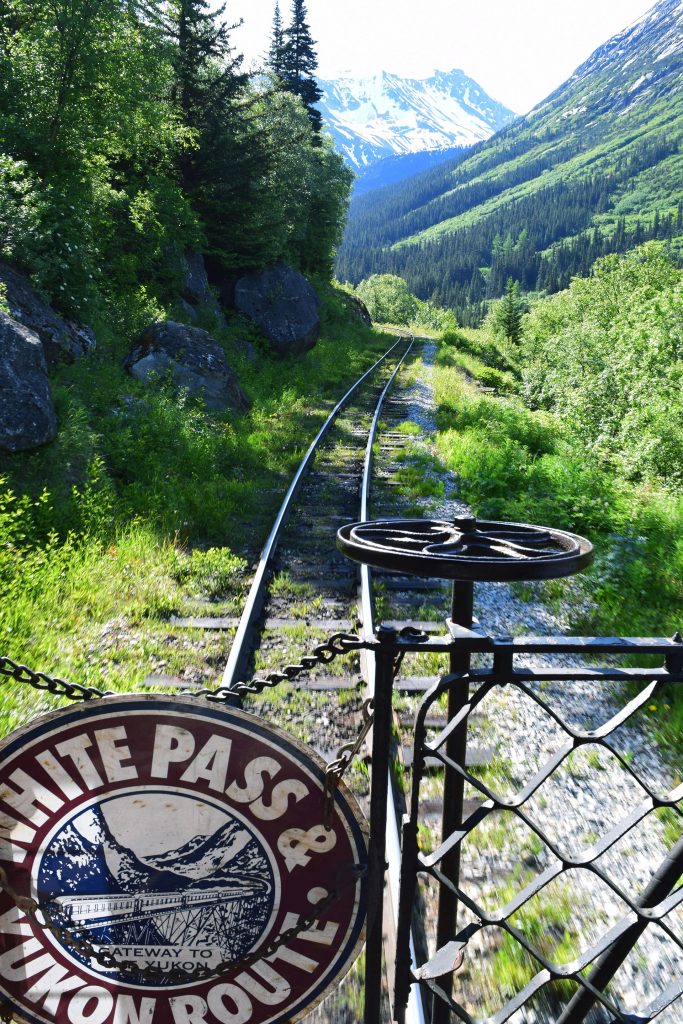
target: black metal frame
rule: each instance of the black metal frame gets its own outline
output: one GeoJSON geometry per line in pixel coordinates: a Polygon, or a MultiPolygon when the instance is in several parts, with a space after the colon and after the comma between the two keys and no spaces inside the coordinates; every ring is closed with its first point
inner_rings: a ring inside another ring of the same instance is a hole
{"type": "MultiPolygon", "coordinates": [[[[683,870],[683,836],[658,868],[639,898],[633,899],[600,867],[599,859],[654,810],[666,806],[678,811],[683,826],[683,784],[662,797],[650,789],[609,741],[609,737],[652,699],[666,683],[683,683],[683,638],[563,637],[493,637],[483,632],[473,618],[473,582],[555,578],[570,575],[592,562],[592,546],[582,537],[546,528],[513,523],[481,522],[466,515],[454,521],[389,520],[351,524],[338,532],[338,547],[353,560],[397,572],[453,580],[452,614],[445,637],[431,637],[379,627],[376,637],[361,644],[376,654],[377,674],[373,752],[371,815],[369,888],[379,904],[384,880],[384,828],[387,794],[385,766],[389,756],[393,668],[411,651],[447,654],[450,671],[427,693],[420,707],[415,726],[411,811],[403,829],[400,897],[393,1016],[403,1024],[411,986],[419,985],[432,1009],[431,1024],[449,1024],[454,1018],[474,1024],[474,1019],[453,995],[454,976],[468,942],[483,929],[496,926],[514,939],[540,967],[531,981],[486,1022],[502,1024],[531,1000],[539,990],[557,980],[573,980],[578,988],[556,1024],[581,1024],[597,1002],[607,1010],[614,1024],[647,1024],[683,994],[683,977],[673,983],[638,1016],[624,1014],[603,992],[648,925],[655,921],[683,953],[683,943],[665,920],[683,901],[683,886],[674,891],[683,870]],[[579,857],[562,850],[524,810],[525,805],[572,752],[591,743],[609,751],[648,797],[579,857]],[[567,741],[514,797],[502,797],[466,770],[468,717],[494,687],[514,686],[541,708],[566,733],[567,741]],[[594,873],[629,909],[620,922],[570,964],[551,963],[510,921],[513,915],[563,873],[576,868],[594,873]],[[541,873],[504,906],[492,914],[477,904],[460,885],[460,851],[464,839],[491,814],[502,810],[515,815],[557,859],[558,865],[541,873]],[[598,729],[573,729],[543,698],[535,684],[550,682],[634,683],[641,691],[598,729]],[[440,887],[436,951],[425,963],[415,966],[411,960],[410,934],[419,874],[429,875],[440,887]],[[436,758],[444,768],[444,804],[440,845],[432,855],[419,850],[420,793],[427,757],[436,758]],[[516,660],[532,654],[552,657],[569,654],[593,660],[602,655],[611,659],[605,666],[524,668],[516,660]],[[447,725],[433,742],[428,739],[427,714],[444,693],[448,699],[447,725]],[[615,666],[616,659],[637,655],[660,656],[661,667],[644,669],[615,666]],[[466,782],[483,795],[485,801],[463,821],[463,796],[466,782]],[[458,904],[466,906],[477,922],[458,930],[458,904]],[[487,667],[471,669],[474,654],[491,658],[487,667]]],[[[381,915],[376,907],[368,928],[365,1024],[376,1024],[381,970],[381,915]]]]}
{"type": "Polygon", "coordinates": [[[683,944],[664,919],[683,902],[683,888],[670,895],[683,869],[683,839],[654,874],[651,883],[637,902],[619,888],[596,862],[643,818],[659,807],[675,808],[683,798],[683,785],[663,798],[651,790],[607,739],[611,734],[651,701],[665,683],[683,683],[683,642],[679,636],[673,639],[488,637],[477,630],[455,629],[456,636],[428,641],[418,647],[398,640],[397,649],[442,650],[452,656],[468,656],[474,652],[492,654],[491,667],[448,674],[424,697],[416,720],[410,819],[404,825],[399,933],[398,938],[395,1003],[399,1022],[411,983],[426,987],[434,998],[432,1020],[473,1019],[451,994],[452,972],[459,953],[480,929],[494,926],[507,932],[538,962],[539,971],[530,983],[490,1019],[491,1024],[502,1024],[531,999],[539,989],[557,979],[573,979],[581,988],[557,1023],[580,1024],[597,1000],[620,1022],[649,1021],[683,994],[683,977],[637,1018],[620,1012],[602,991],[649,923],[657,922],[683,953],[683,944]],[[525,812],[524,805],[573,750],[595,743],[610,751],[647,793],[645,801],[578,858],[567,855],[525,812]],[[449,741],[466,725],[469,715],[495,686],[516,685],[563,729],[569,740],[518,794],[511,798],[501,797],[468,771],[462,748],[454,758],[449,752],[449,741]],[[571,965],[551,964],[508,920],[517,910],[563,873],[575,868],[594,872],[630,909],[621,921],[571,965]],[[466,837],[489,815],[503,809],[516,815],[558,859],[558,867],[540,875],[503,908],[492,914],[477,905],[455,879],[451,869],[452,859],[466,837]],[[420,811],[420,789],[428,756],[443,763],[446,777],[468,783],[482,794],[486,802],[457,827],[444,832],[441,845],[431,856],[420,853],[417,840],[420,811]],[[592,730],[574,730],[543,698],[532,684],[548,680],[603,683],[612,680],[648,685],[602,727],[592,730]],[[480,920],[461,931],[440,927],[435,956],[412,973],[406,959],[407,937],[419,873],[430,875],[438,884],[450,914],[460,901],[480,920]],[[659,669],[631,669],[627,667],[531,669],[515,667],[516,656],[533,654],[554,655],[563,653],[620,656],[636,654],[661,655],[665,664],[659,669]],[[436,740],[429,742],[426,721],[434,704],[443,693],[456,694],[460,709],[436,740]],[[596,962],[594,972],[586,978],[581,972],[596,962]]]}

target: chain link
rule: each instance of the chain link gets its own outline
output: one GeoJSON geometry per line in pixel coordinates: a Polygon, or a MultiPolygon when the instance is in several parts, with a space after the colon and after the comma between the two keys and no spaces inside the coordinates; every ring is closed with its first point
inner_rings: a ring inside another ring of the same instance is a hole
{"type": "Polygon", "coordinates": [[[62,696],[74,701],[88,701],[92,699],[114,695],[113,691],[106,691],[76,683],[68,682],[57,677],[53,677],[41,672],[36,672],[24,665],[13,661],[8,657],[0,656],[0,677],[11,679],[39,690],[45,691],[57,696],[62,696]]]}
{"type": "Polygon", "coordinates": [[[360,750],[374,722],[374,698],[369,698],[364,701],[362,708],[362,719],[360,729],[355,740],[342,746],[338,751],[336,758],[327,765],[325,776],[323,823],[326,830],[331,831],[335,793],[345,773],[360,750]]]}
{"type": "MultiPolygon", "coordinates": [[[[40,928],[50,932],[59,941],[102,966],[128,977],[142,978],[156,982],[174,977],[173,972],[149,966],[139,967],[120,961],[97,947],[82,933],[61,923],[49,905],[40,904],[33,898],[19,895],[12,886],[5,871],[0,866],[0,886],[20,910],[40,928]]],[[[341,655],[360,649],[364,642],[355,634],[340,632],[332,635],[326,642],[315,647],[312,654],[302,656],[300,663],[287,665],[279,672],[271,672],[264,678],[256,678],[247,683],[240,682],[231,687],[192,691],[189,695],[227,704],[231,699],[260,693],[283,682],[292,681],[302,673],[320,665],[328,664],[341,655]]],[[[306,915],[302,914],[295,925],[283,932],[267,947],[236,961],[226,960],[213,967],[199,967],[191,976],[192,982],[249,966],[256,961],[272,955],[281,947],[311,927],[351,884],[355,885],[367,872],[367,867],[354,864],[350,870],[351,879],[340,885],[341,869],[337,874],[337,886],[306,915]]],[[[83,701],[115,695],[115,691],[104,691],[37,672],[0,655],[0,676],[75,701],[83,701]]],[[[331,827],[335,791],[371,727],[373,719],[371,711],[373,702],[370,698],[363,705],[363,720],[360,732],[355,741],[340,748],[336,758],[327,766],[324,789],[324,824],[328,832],[331,827]]]]}
{"type": "Polygon", "coordinates": [[[187,692],[192,697],[202,697],[213,702],[228,702],[233,698],[261,694],[264,690],[295,679],[301,674],[321,665],[328,664],[339,656],[361,649],[364,645],[363,640],[355,634],[340,632],[334,634],[324,643],[316,646],[311,654],[303,656],[299,663],[287,665],[280,671],[273,671],[262,677],[253,679],[249,682],[238,682],[229,687],[219,687],[215,689],[204,689],[187,692]]]}

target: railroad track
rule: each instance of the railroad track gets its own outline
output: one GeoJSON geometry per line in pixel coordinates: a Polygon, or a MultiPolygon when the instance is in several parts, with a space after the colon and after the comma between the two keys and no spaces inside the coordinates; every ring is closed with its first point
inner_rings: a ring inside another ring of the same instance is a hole
{"type": "MultiPolygon", "coordinates": [[[[281,669],[336,632],[360,631],[370,635],[374,629],[374,604],[371,574],[364,566],[360,571],[336,550],[336,532],[342,524],[369,517],[373,459],[376,450],[383,465],[411,439],[396,430],[380,431],[380,417],[391,394],[391,420],[400,421],[403,404],[399,393],[391,391],[413,345],[412,336],[398,339],[338,402],[309,448],[293,478],[263,548],[240,619],[197,617],[174,620],[178,627],[235,630],[221,686],[225,687],[281,669]]],[[[285,727],[314,748],[328,764],[342,746],[354,740],[363,721],[363,709],[374,694],[374,659],[347,655],[300,678],[244,700],[244,708],[285,727]]],[[[391,975],[398,900],[398,878],[400,854],[399,823],[403,807],[400,793],[397,807],[390,803],[386,832],[389,865],[385,914],[387,965],[391,975]]],[[[358,981],[351,973],[350,980],[305,1019],[311,1024],[350,1024],[359,1020],[358,981]]],[[[368,777],[359,762],[347,780],[366,813],[370,813],[368,777]]],[[[394,987],[387,977],[379,1024],[390,1020],[389,991],[394,987]]],[[[409,1008],[408,1024],[423,1024],[424,1018],[417,998],[409,1008]]],[[[427,689],[428,679],[407,679],[407,688],[427,689]]],[[[392,495],[390,475],[382,472],[388,483],[383,501],[392,495]]],[[[369,747],[367,740],[361,754],[367,760],[369,747]]]]}

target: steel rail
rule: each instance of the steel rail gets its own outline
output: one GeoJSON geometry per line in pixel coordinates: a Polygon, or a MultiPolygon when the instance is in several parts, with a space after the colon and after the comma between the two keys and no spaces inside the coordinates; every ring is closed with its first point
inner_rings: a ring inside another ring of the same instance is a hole
{"type": "Polygon", "coordinates": [[[222,679],[222,686],[228,688],[236,684],[250,654],[249,635],[261,610],[265,593],[267,571],[302,481],[321,442],[340,413],[360,386],[390,355],[405,340],[401,338],[392,345],[352,386],[335,406],[309,447],[296,472],[281,505],[273,526],[261,552],[259,563],[236,631],[222,679]]]}
{"type": "MultiPolygon", "coordinates": [[[[399,884],[401,853],[399,828],[394,801],[389,799],[386,806],[385,850],[388,867],[388,881],[395,929],[398,930],[399,884]]],[[[365,522],[369,520],[369,505],[373,458],[373,448],[376,438],[382,408],[395,379],[414,342],[414,337],[386,385],[377,404],[367,443],[362,477],[360,521],[365,522]]],[[[366,637],[374,636],[374,618],[372,598],[372,577],[370,567],[366,564],[360,564],[360,592],[361,620],[366,637]]],[[[404,1024],[426,1024],[421,996],[416,986],[411,986],[404,1024]]],[[[364,675],[368,693],[375,699],[376,665],[374,656],[365,657],[364,675]]],[[[411,968],[416,969],[415,946],[411,932],[410,941],[411,968]]],[[[391,793],[391,774],[389,769],[387,782],[388,792],[391,793]]]]}

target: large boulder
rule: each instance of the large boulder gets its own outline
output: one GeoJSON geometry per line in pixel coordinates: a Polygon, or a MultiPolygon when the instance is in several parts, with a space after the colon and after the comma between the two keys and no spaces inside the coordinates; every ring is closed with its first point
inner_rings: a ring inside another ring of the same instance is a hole
{"type": "Polygon", "coordinates": [[[219,304],[210,288],[204,258],[201,253],[191,252],[184,257],[184,274],[181,292],[181,308],[192,324],[197,321],[197,312],[196,307],[204,307],[211,311],[221,327],[225,325],[225,320],[219,304]]]}
{"type": "Polygon", "coordinates": [[[57,422],[48,379],[46,361],[40,339],[35,333],[0,311],[0,449],[9,452],[27,451],[54,441],[57,431],[57,422]]]}
{"type": "Polygon", "coordinates": [[[6,286],[7,302],[12,317],[20,322],[39,337],[48,363],[52,365],[61,362],[73,362],[92,351],[96,345],[95,335],[91,328],[66,321],[37,296],[26,277],[8,265],[0,262],[0,282],[6,286]]]}
{"type": "Polygon", "coordinates": [[[281,355],[299,354],[313,347],[320,336],[319,300],[314,288],[302,275],[289,266],[282,264],[271,269],[245,276],[238,281],[235,288],[235,305],[238,310],[255,321],[269,340],[277,353],[281,355]]]}
{"type": "Polygon", "coordinates": [[[227,362],[222,348],[207,332],[199,328],[169,321],[153,323],[137,338],[125,361],[125,367],[136,379],[150,383],[170,375],[175,385],[186,390],[193,396],[201,397],[208,409],[219,411],[230,409],[243,412],[250,407],[250,402],[240,387],[236,375],[227,362]]]}
{"type": "Polygon", "coordinates": [[[209,284],[203,256],[199,253],[193,252],[186,255],[184,259],[184,275],[182,287],[182,296],[184,300],[193,305],[200,305],[204,303],[211,303],[214,299],[209,284]]]}
{"type": "Polygon", "coordinates": [[[372,326],[372,318],[370,313],[363,301],[359,297],[354,294],[346,293],[344,297],[350,311],[354,317],[367,326],[372,326]]]}

